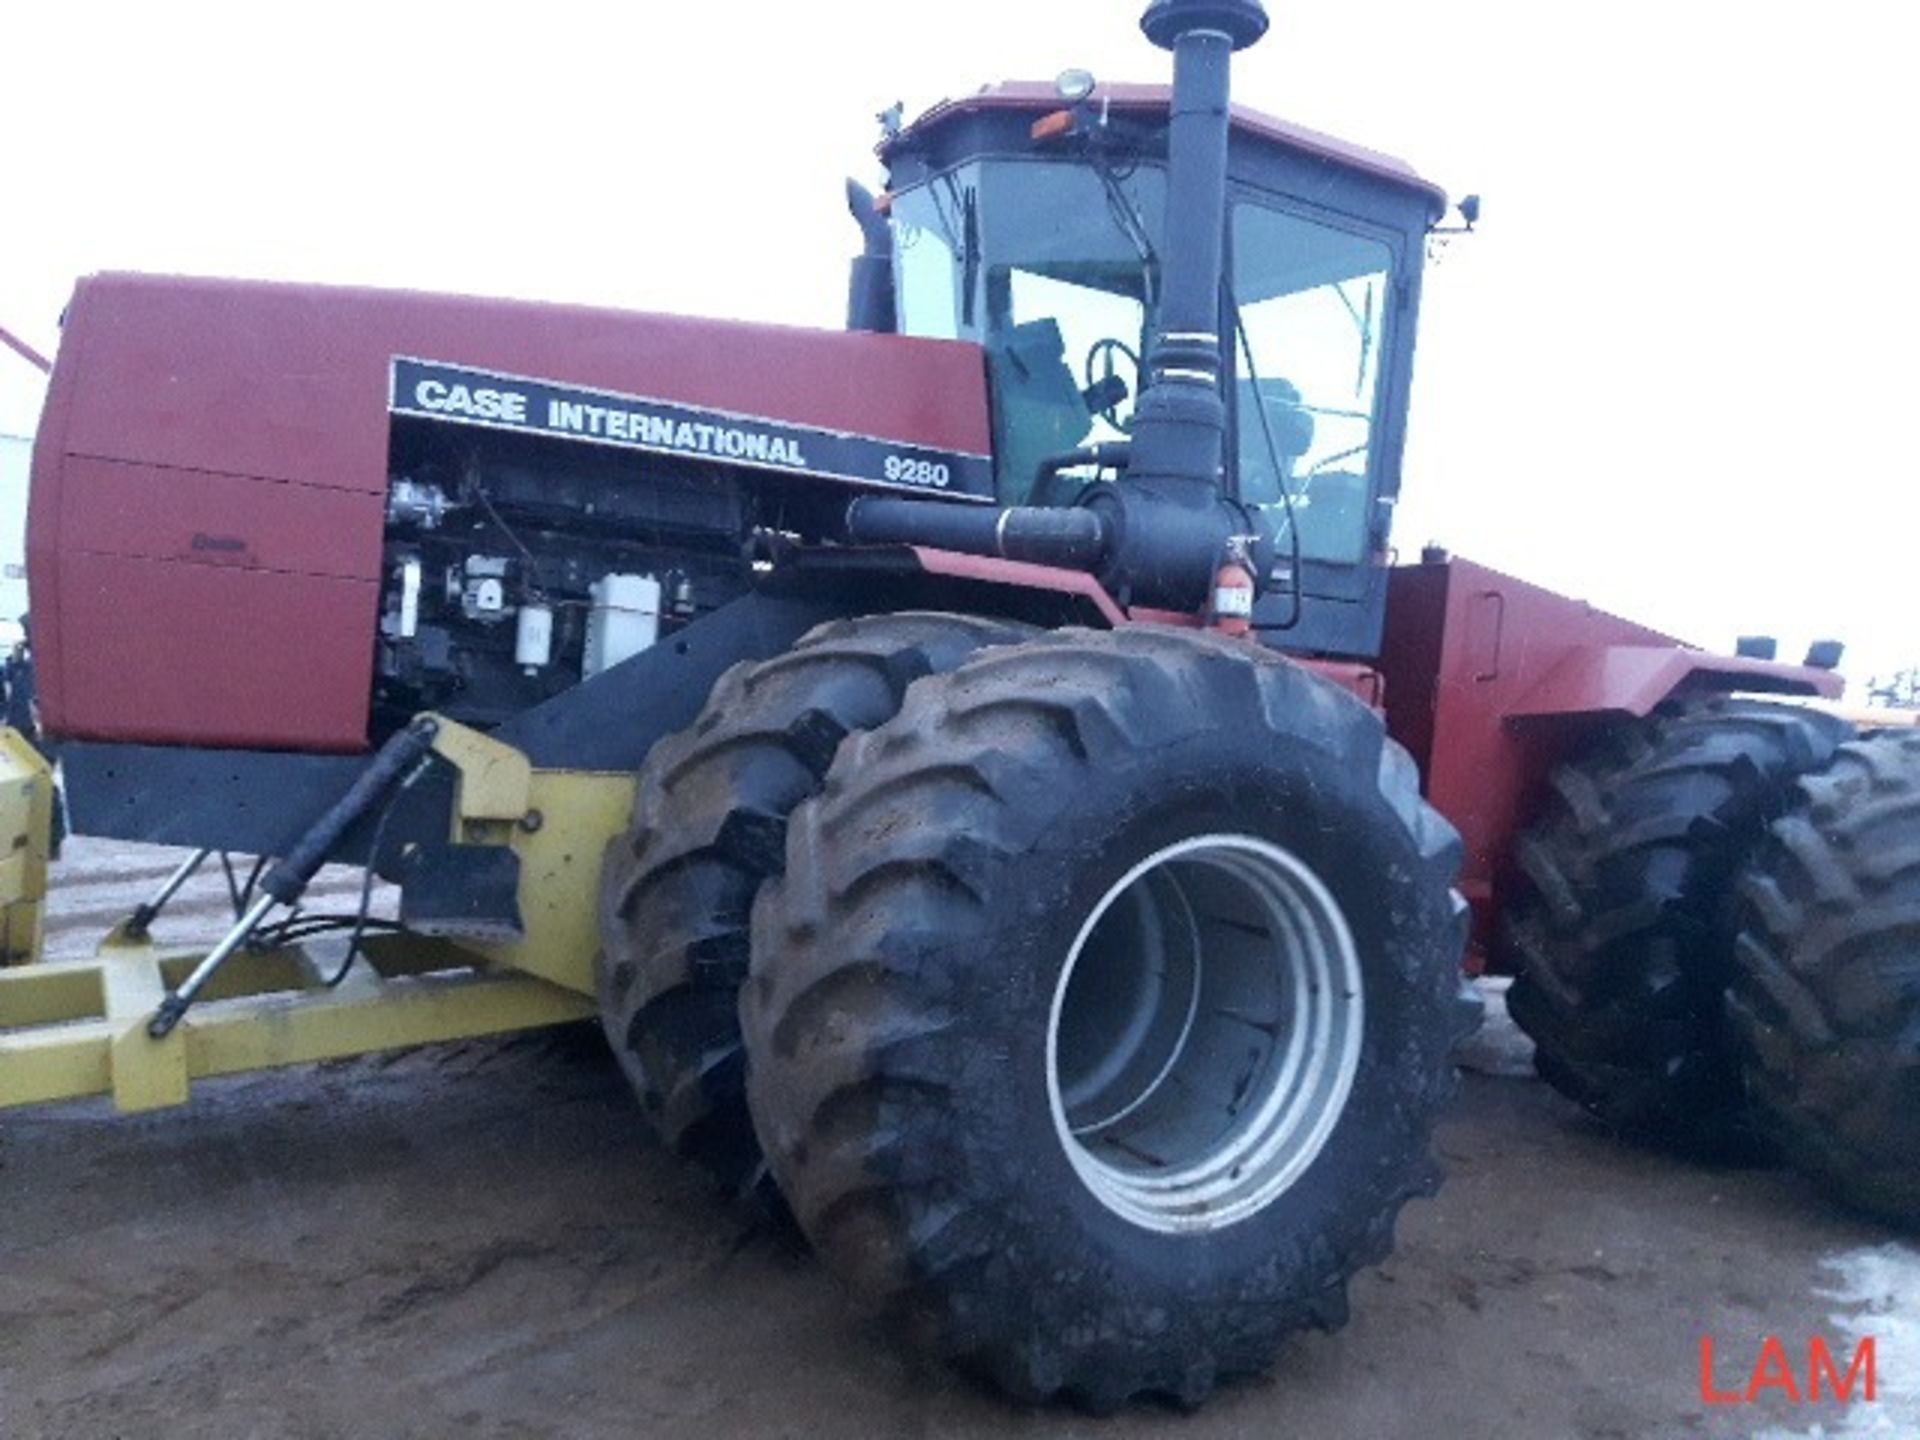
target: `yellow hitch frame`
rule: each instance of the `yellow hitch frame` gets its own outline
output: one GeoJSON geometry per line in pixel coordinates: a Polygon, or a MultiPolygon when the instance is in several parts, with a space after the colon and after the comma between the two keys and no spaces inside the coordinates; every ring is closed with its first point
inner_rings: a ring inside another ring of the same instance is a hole
{"type": "Polygon", "coordinates": [[[509,845],[520,859],[519,899],[525,934],[509,942],[450,941],[403,933],[368,937],[360,964],[334,989],[321,982],[324,965],[300,946],[234,954],[172,1034],[155,1041],[145,1027],[163,996],[196,966],[199,952],[163,952],[149,941],[115,930],[90,961],[39,963],[53,787],[46,762],[21,737],[0,729],[0,835],[14,841],[0,872],[7,969],[0,969],[0,1108],[105,1094],[124,1112],[184,1104],[195,1079],[572,1022],[592,1017],[599,877],[607,842],[627,826],[636,782],[630,773],[534,770],[521,751],[442,718],[433,749],[458,771],[451,837],[455,843],[509,845]]]}

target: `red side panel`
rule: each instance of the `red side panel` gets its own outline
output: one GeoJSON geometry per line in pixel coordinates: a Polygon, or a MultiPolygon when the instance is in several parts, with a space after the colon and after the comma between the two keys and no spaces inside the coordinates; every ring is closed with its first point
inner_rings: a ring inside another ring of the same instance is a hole
{"type": "Polygon", "coordinates": [[[82,280],[71,305],[36,448],[29,518],[28,560],[43,720],[59,736],[200,745],[354,751],[365,744],[387,476],[389,364],[403,354],[980,455],[991,451],[983,366],[976,346],[411,293],[109,275],[82,280]]]}
{"type": "Polygon", "coordinates": [[[378,565],[383,496],[312,485],[261,482],[251,477],[68,455],[59,489],[63,533],[83,540],[84,551],[165,560],[185,557],[200,565],[313,575],[364,576],[378,565]]]}
{"type": "Polygon", "coordinates": [[[1519,832],[1534,813],[1546,774],[1608,717],[1645,714],[1676,693],[1744,690],[1836,695],[1841,681],[1828,672],[1715,656],[1567,597],[1466,561],[1401,568],[1392,573],[1383,657],[1388,726],[1422,766],[1428,798],[1459,829],[1466,849],[1461,888],[1476,910],[1476,933],[1484,942],[1496,908],[1495,892],[1519,832]]]}
{"type": "Polygon", "coordinates": [[[1644,628],[1468,561],[1396,569],[1391,578],[1383,657],[1389,727],[1421,764],[1429,800],[1460,830],[1465,849],[1461,888],[1474,907],[1480,931],[1491,917],[1494,885],[1516,831],[1534,805],[1538,786],[1566,743],[1564,735],[1510,724],[1515,705],[1546,673],[1583,646],[1609,643],[1678,644],[1644,628]]]}
{"type": "Polygon", "coordinates": [[[86,637],[82,644],[62,648],[61,681],[64,694],[107,707],[101,728],[113,738],[161,742],[204,735],[206,743],[250,744],[278,749],[354,749],[366,731],[368,691],[341,662],[366,660],[373,616],[368,584],[331,577],[80,552],[66,557],[61,588],[60,634],[86,637]],[[160,616],[131,614],[123,597],[142,597],[165,608],[160,616]],[[165,647],[156,665],[155,646],[165,647]]]}

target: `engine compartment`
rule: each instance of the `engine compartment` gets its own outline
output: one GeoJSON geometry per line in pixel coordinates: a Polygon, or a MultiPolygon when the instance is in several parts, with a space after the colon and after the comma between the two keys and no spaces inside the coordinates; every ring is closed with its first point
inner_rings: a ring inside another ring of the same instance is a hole
{"type": "Polygon", "coordinates": [[[381,600],[373,686],[372,737],[380,740],[421,710],[437,710],[479,728],[489,728],[631,656],[747,590],[751,569],[742,549],[761,511],[751,484],[724,469],[396,418],[382,560],[381,600]]]}

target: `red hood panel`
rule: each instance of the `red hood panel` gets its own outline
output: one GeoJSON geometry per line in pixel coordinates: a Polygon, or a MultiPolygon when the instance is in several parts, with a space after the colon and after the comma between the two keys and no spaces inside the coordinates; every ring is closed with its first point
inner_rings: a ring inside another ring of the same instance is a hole
{"type": "Polygon", "coordinates": [[[42,716],[52,733],[104,740],[308,750],[355,750],[365,745],[388,478],[390,376],[394,357],[409,356],[944,451],[986,455],[991,449],[983,356],[974,345],[421,293],[111,274],[81,280],[70,308],[37,442],[29,510],[28,560],[42,716]]]}
{"type": "Polygon", "coordinates": [[[80,281],[70,310],[63,353],[76,345],[85,353],[63,443],[68,453],[380,492],[386,490],[388,369],[393,356],[414,356],[977,454],[990,450],[983,360],[973,345],[859,333],[829,332],[569,306],[361,289],[109,274],[80,281]]]}

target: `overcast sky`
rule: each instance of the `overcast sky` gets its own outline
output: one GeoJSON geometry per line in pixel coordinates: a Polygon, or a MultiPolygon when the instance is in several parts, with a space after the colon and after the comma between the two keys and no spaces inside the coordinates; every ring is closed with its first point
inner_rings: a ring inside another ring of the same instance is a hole
{"type": "MultiPolygon", "coordinates": [[[[1908,253],[1917,213],[1912,146],[1920,131],[1913,5],[1847,0],[1822,6],[1699,0],[1573,6],[1500,0],[1270,0],[1274,31],[1239,63],[1237,94],[1248,103],[1406,157],[1453,191],[1485,194],[1482,232],[1451,245],[1428,285],[1399,542],[1409,553],[1428,539],[1714,645],[1745,631],[1847,638],[1855,676],[1920,659],[1913,572],[1920,531],[1914,438],[1920,274],[1908,253]]],[[[1164,79],[1168,60],[1139,37],[1133,0],[678,4],[106,6],[71,1],[11,6],[0,48],[0,321],[50,353],[72,277],[106,267],[405,286],[837,326],[855,232],[839,206],[841,176],[873,177],[874,112],[900,98],[913,110],[986,81],[1086,66],[1105,79],[1164,79]]],[[[0,431],[30,430],[39,404],[32,371],[0,351],[0,431]]]]}

